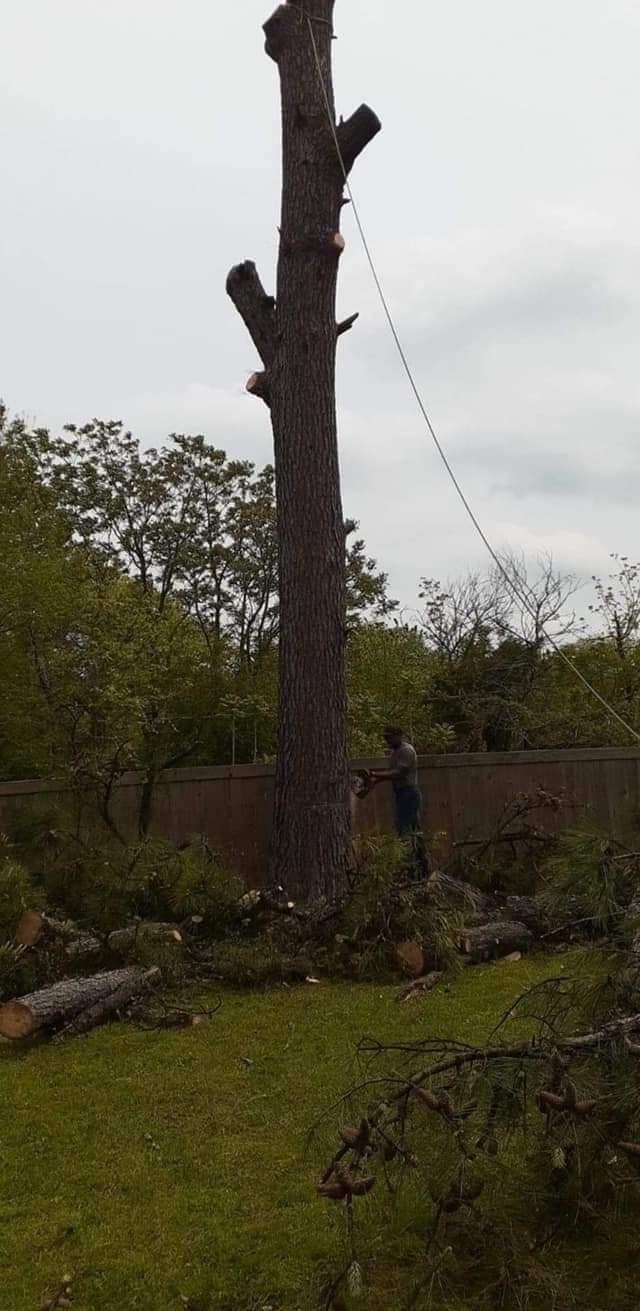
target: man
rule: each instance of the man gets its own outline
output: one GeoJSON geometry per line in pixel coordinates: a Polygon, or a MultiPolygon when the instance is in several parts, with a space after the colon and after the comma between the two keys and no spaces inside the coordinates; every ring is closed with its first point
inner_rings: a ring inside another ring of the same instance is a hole
{"type": "Polygon", "coordinates": [[[417,770],[417,756],[414,748],[399,727],[389,727],[385,730],[384,738],[389,750],[389,768],[370,772],[369,779],[372,787],[384,781],[391,781],[393,790],[396,831],[400,837],[410,842],[416,867],[422,872],[427,872],[427,859],[421,827],[422,798],[418,787],[417,770]]]}

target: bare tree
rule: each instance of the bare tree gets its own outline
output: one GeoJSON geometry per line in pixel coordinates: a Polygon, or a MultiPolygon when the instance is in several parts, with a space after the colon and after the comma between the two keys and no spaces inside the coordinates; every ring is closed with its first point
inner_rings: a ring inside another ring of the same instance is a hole
{"type": "Polygon", "coordinates": [[[441,657],[442,665],[430,693],[432,709],[438,720],[453,724],[458,740],[466,749],[513,750],[528,745],[527,715],[530,699],[544,669],[544,657],[550,636],[557,643],[580,632],[580,624],[569,603],[578,585],[574,576],[557,571],[551,556],[540,556],[534,569],[527,565],[524,555],[505,553],[486,576],[470,574],[443,587],[436,580],[423,580],[421,588],[422,611],[419,622],[427,645],[441,657]]]}
{"type": "Polygon", "coordinates": [[[524,553],[508,550],[500,554],[501,569],[496,565],[491,573],[492,582],[502,601],[496,613],[496,629],[503,636],[516,638],[540,652],[547,644],[549,635],[557,643],[574,637],[582,630],[582,625],[570,603],[580,585],[579,580],[575,575],[558,570],[550,553],[539,553],[533,570],[528,564],[524,553]],[[505,573],[512,584],[507,584],[505,573]]]}
{"type": "Polygon", "coordinates": [[[483,577],[475,572],[448,582],[443,587],[437,579],[423,579],[420,586],[420,599],[423,605],[419,615],[419,625],[427,645],[451,663],[467,655],[478,643],[488,644],[501,624],[506,623],[509,611],[509,600],[505,593],[504,580],[496,576],[483,577]]]}
{"type": "Polygon", "coordinates": [[[283,135],[282,201],[276,299],[266,294],[253,262],[247,261],[231,269],[226,287],[251,336],[263,367],[250,378],[246,388],[270,407],[275,453],[280,598],[279,725],[271,863],[273,875],[280,881],[304,886],[310,896],[332,896],[344,877],[351,854],[345,675],[345,530],[340,490],[335,395],[336,339],[353,321],[337,325],[335,311],[338,262],[345,245],[339,229],[345,175],[381,125],[366,105],[335,127],[331,60],[334,0],[300,0],[280,5],[264,26],[267,53],[277,64],[280,76],[283,135]]]}
{"type": "Polygon", "coordinates": [[[419,622],[427,644],[449,661],[460,659],[479,643],[491,646],[506,638],[517,640],[541,652],[550,636],[559,641],[575,636],[582,629],[570,602],[580,583],[575,576],[557,569],[550,554],[541,554],[532,570],[523,553],[504,551],[487,576],[472,572],[443,586],[435,579],[422,579],[420,597],[423,604],[419,622]]]}

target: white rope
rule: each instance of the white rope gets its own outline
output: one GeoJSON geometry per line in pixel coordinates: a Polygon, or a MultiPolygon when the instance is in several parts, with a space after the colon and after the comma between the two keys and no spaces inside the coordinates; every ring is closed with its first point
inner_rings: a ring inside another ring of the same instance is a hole
{"type": "MultiPolygon", "coordinates": [[[[365,253],[381,304],[412,391],[435,447],[460,500],[471,522],[511,592],[537,624],[539,618],[530,602],[516,585],[477,517],[451,465],[430,418],[404,349],[389,306],[362,223],[342,154],[312,25],[307,15],[308,28],[325,106],[345,186],[365,253]]],[[[541,625],[541,629],[548,643],[590,693],[636,742],[640,743],[640,735],[589,681],[545,627],[541,625]]]]}

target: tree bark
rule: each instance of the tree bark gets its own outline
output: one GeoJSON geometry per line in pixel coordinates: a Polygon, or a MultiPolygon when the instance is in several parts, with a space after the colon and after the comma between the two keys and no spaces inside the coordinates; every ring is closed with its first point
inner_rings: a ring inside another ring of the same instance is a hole
{"type": "Polygon", "coordinates": [[[100,973],[90,977],[72,978],[65,979],[49,987],[15,1000],[7,1002],[0,1006],[0,1036],[11,1039],[27,1038],[42,1030],[56,1029],[72,1020],[83,1011],[93,1007],[129,984],[136,985],[147,972],[136,969],[124,969],[100,973]]]}
{"type": "Polygon", "coordinates": [[[552,928],[551,923],[536,898],[518,895],[509,895],[500,903],[500,914],[507,920],[524,924],[536,938],[541,937],[552,928]]]}
{"type": "MultiPolygon", "coordinates": [[[[315,44],[331,113],[334,118],[331,58],[333,0],[301,0],[295,5],[281,4],[265,25],[266,50],[278,65],[281,88],[283,148],[282,203],[276,303],[269,299],[250,261],[234,268],[226,286],[253,339],[265,369],[250,379],[250,390],[269,404],[274,438],[279,554],[280,619],[279,672],[279,724],[270,866],[272,880],[303,891],[312,899],[332,898],[339,892],[351,861],[349,765],[347,747],[345,668],[346,583],[343,510],[341,503],[335,395],[336,318],[335,309],[338,263],[344,245],[339,226],[344,181],[316,63],[315,44]]],[[[381,125],[371,111],[363,107],[341,128],[348,169],[381,125]]]]}
{"type": "Polygon", "coordinates": [[[533,940],[533,935],[523,924],[509,921],[498,921],[476,928],[469,929],[464,935],[463,949],[473,965],[508,955],[513,952],[528,950],[533,940]]]}
{"type": "Polygon", "coordinates": [[[159,981],[161,973],[159,967],[153,967],[146,970],[127,970],[129,976],[118,987],[83,1010],[56,1035],[56,1039],[82,1035],[113,1016],[123,1007],[146,991],[155,983],[159,981]]]}
{"type": "Polygon", "coordinates": [[[113,955],[126,958],[140,949],[147,950],[155,948],[162,949],[177,949],[183,946],[183,938],[179,929],[175,924],[158,923],[142,921],[138,924],[110,932],[107,941],[107,948],[113,955]]]}

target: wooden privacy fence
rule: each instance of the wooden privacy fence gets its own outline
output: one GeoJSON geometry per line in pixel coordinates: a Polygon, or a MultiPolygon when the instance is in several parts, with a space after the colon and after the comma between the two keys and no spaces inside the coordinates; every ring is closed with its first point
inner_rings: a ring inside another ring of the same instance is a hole
{"type": "MultiPolygon", "coordinates": [[[[426,833],[438,836],[438,847],[450,850],[454,843],[487,836],[506,803],[519,793],[532,793],[539,787],[564,796],[565,804],[557,813],[547,809],[537,812],[536,823],[552,831],[568,827],[594,825],[620,838],[629,838],[640,813],[640,750],[607,748],[505,753],[459,754],[421,757],[419,775],[425,803],[426,833]]],[[[199,767],[166,771],[157,783],[152,804],[151,832],[177,843],[200,834],[230,859],[249,887],[261,883],[266,873],[274,767],[254,765],[231,768],[199,767]]],[[[17,821],[51,810],[70,793],[53,781],[0,782],[0,830],[11,832],[17,821]]],[[[134,839],[143,777],[125,774],[113,795],[112,813],[120,832],[134,839]]],[[[385,785],[357,805],[357,828],[363,832],[387,831],[392,827],[390,792],[385,785]]]]}

